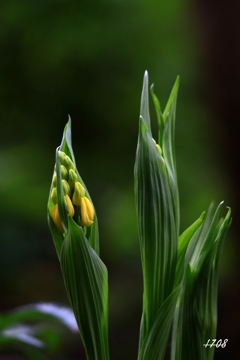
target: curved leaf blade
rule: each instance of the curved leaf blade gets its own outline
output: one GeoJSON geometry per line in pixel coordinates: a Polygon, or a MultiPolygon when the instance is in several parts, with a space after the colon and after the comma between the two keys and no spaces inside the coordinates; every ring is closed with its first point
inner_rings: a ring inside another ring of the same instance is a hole
{"type": "Polygon", "coordinates": [[[105,360],[109,359],[108,341],[108,281],[107,269],[95,251],[93,250],[85,236],[82,228],[75,223],[69,215],[68,220],[68,231],[62,247],[60,261],[65,284],[71,305],[73,309],[78,325],[87,356],[87,360],[105,360]]]}
{"type": "Polygon", "coordinates": [[[216,337],[217,315],[217,289],[219,260],[225,236],[231,222],[229,210],[224,220],[219,220],[219,214],[222,203],[221,202],[214,214],[212,205],[211,206],[203,223],[194,234],[188,244],[187,250],[185,254],[185,268],[182,283],[182,289],[175,312],[174,319],[174,324],[172,340],[173,347],[172,349],[171,360],[183,360],[187,359],[208,360],[213,360],[214,348],[204,348],[203,344],[207,343],[208,339],[212,339],[216,337]]]}
{"type": "Polygon", "coordinates": [[[188,245],[192,238],[196,233],[198,231],[200,231],[200,228],[204,220],[205,216],[205,212],[203,212],[199,218],[181,234],[178,240],[178,256],[176,272],[175,281],[175,287],[179,284],[182,279],[184,273],[185,257],[188,245]]]}
{"type": "Polygon", "coordinates": [[[176,267],[177,255],[177,231],[174,216],[174,206],[172,199],[165,162],[161,156],[152,138],[148,104],[148,75],[145,73],[142,93],[139,126],[139,132],[134,173],[135,179],[135,193],[140,245],[143,274],[144,291],[143,300],[143,310],[140,334],[139,350],[141,351],[143,341],[148,336],[155,321],[160,308],[164,302],[172,292],[176,267]]]}
{"type": "Polygon", "coordinates": [[[169,296],[165,301],[161,307],[156,315],[156,318],[149,332],[144,340],[140,349],[139,360],[160,360],[164,358],[166,347],[167,342],[169,337],[169,333],[172,322],[174,311],[176,304],[180,291],[180,286],[178,286],[169,296]]]}

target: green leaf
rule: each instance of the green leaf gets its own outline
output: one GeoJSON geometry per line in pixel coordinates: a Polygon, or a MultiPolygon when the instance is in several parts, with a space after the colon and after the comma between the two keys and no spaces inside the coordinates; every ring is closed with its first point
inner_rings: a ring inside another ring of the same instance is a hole
{"type": "Polygon", "coordinates": [[[162,142],[164,125],[164,121],[163,116],[161,110],[160,102],[156,95],[155,96],[154,89],[154,84],[152,84],[150,89],[153,101],[155,108],[157,118],[158,122],[159,130],[158,138],[158,142],[161,148],[162,148],[162,142]]]}
{"type": "Polygon", "coordinates": [[[144,124],[140,129],[140,136],[135,168],[135,184],[139,232],[139,236],[143,268],[144,286],[144,296],[147,328],[149,328],[153,322],[156,314],[159,308],[167,297],[171,292],[174,279],[177,247],[176,234],[171,197],[168,184],[166,172],[162,161],[149,134],[145,130],[144,124]]]}
{"type": "Polygon", "coordinates": [[[189,227],[181,234],[178,240],[178,256],[176,272],[175,281],[175,287],[179,284],[182,279],[182,278],[184,272],[185,256],[187,249],[189,243],[193,236],[199,229],[203,222],[205,217],[205,212],[203,212],[199,218],[189,227]]]}
{"type": "Polygon", "coordinates": [[[156,315],[156,317],[151,329],[145,338],[142,342],[142,345],[140,349],[138,360],[160,360],[164,358],[166,347],[167,342],[169,337],[169,333],[176,304],[180,291],[180,286],[178,286],[169,296],[165,301],[161,307],[156,315]]]}
{"type": "Polygon", "coordinates": [[[205,217],[205,212],[203,212],[199,218],[183,232],[180,236],[178,240],[178,257],[182,257],[183,254],[184,256],[187,247],[190,240],[201,224],[202,224],[205,217]]]}
{"type": "Polygon", "coordinates": [[[47,219],[49,227],[54,243],[55,247],[58,257],[59,261],[60,259],[61,247],[62,247],[63,241],[63,237],[59,232],[56,227],[51,217],[48,212],[47,217],[47,219]]]}
{"type": "Polygon", "coordinates": [[[221,202],[216,209],[215,213],[213,213],[213,204],[211,204],[207,213],[206,218],[203,224],[199,238],[197,242],[191,255],[190,263],[193,270],[194,275],[196,278],[198,274],[205,259],[218,235],[219,229],[219,217],[221,209],[223,202],[221,202]]]}
{"type": "Polygon", "coordinates": [[[148,88],[148,73],[149,72],[145,71],[144,76],[142,93],[141,98],[140,112],[140,116],[142,116],[144,123],[149,134],[151,135],[151,125],[149,109],[149,105],[148,88]]]}
{"type": "Polygon", "coordinates": [[[163,115],[164,122],[163,141],[162,145],[163,155],[166,165],[172,197],[172,201],[174,205],[174,213],[176,225],[177,232],[179,232],[180,219],[179,200],[177,177],[176,161],[175,154],[175,128],[176,110],[177,98],[179,83],[179,76],[176,80],[165,109],[163,115]]]}
{"type": "MultiPolygon", "coordinates": [[[[217,320],[217,304],[218,282],[219,263],[225,237],[228,229],[231,223],[231,210],[229,209],[224,220],[220,220],[218,224],[219,231],[212,247],[205,259],[198,277],[196,281],[195,304],[194,309],[203,343],[206,343],[210,339],[216,338],[217,320]]],[[[205,350],[207,360],[212,360],[214,356],[214,348],[207,347],[205,350]]]]}
{"type": "Polygon", "coordinates": [[[71,126],[71,119],[69,115],[68,122],[65,127],[64,130],[62,141],[60,146],[59,149],[67,154],[73,162],[75,164],[76,164],[74,154],[72,147],[72,143],[71,126]]]}
{"type": "Polygon", "coordinates": [[[159,126],[159,130],[158,141],[161,148],[163,152],[163,157],[165,161],[171,190],[172,197],[172,201],[174,204],[174,209],[176,225],[177,231],[179,231],[180,218],[179,205],[179,199],[177,179],[177,175],[175,153],[175,126],[176,110],[177,98],[179,83],[179,77],[177,77],[166,106],[163,114],[162,114],[159,101],[157,97],[154,93],[154,88],[152,84],[151,88],[151,92],[157,116],[159,126]]]}
{"type": "Polygon", "coordinates": [[[182,289],[175,312],[172,340],[173,347],[172,348],[171,360],[183,360],[188,359],[205,360],[213,360],[214,348],[204,348],[203,346],[209,339],[213,339],[216,335],[217,311],[217,288],[219,260],[224,239],[231,222],[229,210],[224,220],[219,220],[220,208],[222,204],[221,202],[214,214],[212,205],[209,209],[203,223],[194,234],[188,243],[187,250],[185,253],[185,269],[182,284],[182,289]]]}
{"type": "Polygon", "coordinates": [[[140,340],[139,349],[142,349],[142,343],[147,337],[153,327],[160,309],[167,298],[172,293],[177,259],[177,232],[175,220],[175,211],[170,188],[169,179],[165,163],[152,139],[150,120],[148,105],[148,76],[146,71],[144,78],[141,103],[138,141],[134,173],[135,177],[135,193],[140,246],[143,274],[144,293],[143,298],[143,311],[140,334],[140,340]]]}
{"type": "MultiPolygon", "coordinates": [[[[172,110],[172,106],[176,100],[176,98],[179,86],[180,81],[180,77],[178,76],[173,87],[163,113],[163,118],[166,123],[167,119],[167,116],[168,118],[169,114],[172,110]]],[[[176,106],[175,104],[173,108],[177,107],[176,106]]]]}
{"type": "Polygon", "coordinates": [[[77,321],[81,336],[86,352],[88,360],[105,360],[109,359],[108,346],[108,327],[107,323],[108,319],[108,290],[107,269],[95,251],[93,250],[85,236],[82,227],[78,226],[70,216],[68,216],[68,231],[63,244],[60,261],[65,284],[69,298],[72,307],[77,321]]]}

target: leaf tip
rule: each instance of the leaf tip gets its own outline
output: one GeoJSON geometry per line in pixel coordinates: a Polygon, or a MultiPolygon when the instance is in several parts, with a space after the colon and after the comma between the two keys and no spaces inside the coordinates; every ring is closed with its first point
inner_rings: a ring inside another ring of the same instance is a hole
{"type": "Polygon", "coordinates": [[[149,75],[148,77],[148,72],[147,69],[144,73],[143,82],[143,92],[146,92],[147,94],[148,88],[148,83],[149,75]]]}

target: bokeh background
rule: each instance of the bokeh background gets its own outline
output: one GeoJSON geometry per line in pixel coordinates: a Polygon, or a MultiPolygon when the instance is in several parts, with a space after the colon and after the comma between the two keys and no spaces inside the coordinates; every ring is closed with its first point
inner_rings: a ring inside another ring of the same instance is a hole
{"type": "MultiPolygon", "coordinates": [[[[240,192],[239,150],[240,56],[240,3],[236,0],[225,1],[221,0],[170,0],[166,1],[148,0],[94,0],[90,1],[38,0],[1,0],[0,5],[0,273],[0,312],[5,312],[17,306],[42,301],[68,304],[57,258],[46,220],[46,205],[54,165],[55,149],[60,143],[64,126],[70,113],[72,120],[73,146],[79,172],[87,185],[98,214],[100,227],[101,255],[109,270],[109,331],[111,357],[116,360],[136,358],[142,298],[142,281],[133,189],[133,169],[136,149],[141,88],[144,71],[149,70],[150,83],[154,82],[156,93],[164,107],[177,74],[181,79],[177,111],[176,144],[181,210],[181,231],[190,225],[213,200],[216,205],[222,200],[232,208],[233,223],[226,240],[221,261],[219,300],[218,339],[229,339],[226,348],[216,350],[215,359],[236,359],[239,351],[240,294],[239,237],[240,230],[239,211],[240,192]]],[[[64,337],[59,353],[47,355],[49,359],[85,359],[84,351],[77,334],[64,337]]],[[[0,355],[1,359],[22,359],[15,348],[7,355],[0,355]]],[[[153,132],[156,136],[156,118],[152,107],[153,132]]]]}

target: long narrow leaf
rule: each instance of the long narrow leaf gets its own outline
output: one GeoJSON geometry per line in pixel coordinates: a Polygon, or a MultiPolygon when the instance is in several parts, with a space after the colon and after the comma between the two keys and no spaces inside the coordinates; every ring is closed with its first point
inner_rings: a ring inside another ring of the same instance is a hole
{"type": "MultiPolygon", "coordinates": [[[[174,306],[170,306],[171,312],[162,329],[162,315],[160,310],[167,298],[172,295],[176,267],[177,255],[177,238],[178,230],[176,226],[175,212],[176,214],[175,204],[172,197],[172,191],[167,168],[164,157],[161,156],[161,150],[152,139],[148,99],[148,75],[146,71],[144,78],[140,109],[139,132],[135,166],[135,192],[138,224],[144,286],[143,307],[139,346],[139,357],[142,359],[148,359],[149,354],[157,348],[153,345],[153,350],[146,344],[156,344],[154,339],[161,339],[164,333],[163,347],[159,355],[158,359],[162,359],[165,349],[165,340],[168,335],[166,329],[170,329],[174,306]]],[[[157,111],[161,110],[155,97],[157,111]]],[[[160,120],[162,115],[158,115],[160,120]]]]}
{"type": "Polygon", "coordinates": [[[108,284],[107,277],[107,269],[99,257],[89,244],[85,236],[82,228],[75,223],[69,215],[68,220],[68,231],[62,247],[61,258],[61,264],[64,280],[71,304],[75,314],[88,359],[95,360],[106,360],[109,358],[108,349],[107,323],[108,284]]]}
{"type": "Polygon", "coordinates": [[[205,217],[205,212],[203,212],[199,218],[188,228],[181,234],[178,240],[178,256],[176,272],[175,279],[175,287],[179,284],[182,279],[184,273],[185,257],[188,245],[190,241],[194,235],[198,230],[198,234],[205,217]]]}
{"type": "Polygon", "coordinates": [[[139,355],[139,360],[147,359],[148,360],[158,360],[164,358],[166,347],[167,342],[169,337],[169,333],[172,322],[174,311],[179,294],[180,290],[180,286],[178,286],[165,301],[162,306],[159,310],[157,314],[154,322],[151,328],[142,345],[140,354],[139,355]]]}

